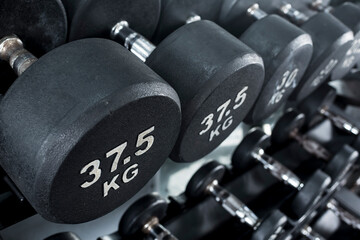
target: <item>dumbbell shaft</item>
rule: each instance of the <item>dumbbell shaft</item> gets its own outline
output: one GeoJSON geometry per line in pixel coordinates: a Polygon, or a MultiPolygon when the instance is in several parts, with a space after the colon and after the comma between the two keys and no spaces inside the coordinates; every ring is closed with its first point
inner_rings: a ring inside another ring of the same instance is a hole
{"type": "Polygon", "coordinates": [[[123,44],[125,47],[145,63],[146,60],[154,50],[156,47],[144,37],[131,29],[126,21],[122,21],[118,23],[112,28],[110,36],[113,40],[123,44]]]}
{"type": "Polygon", "coordinates": [[[324,0],[314,0],[310,5],[310,7],[314,10],[321,12],[326,12],[330,13],[333,9],[333,7],[331,6],[325,5],[323,1],[324,0]]]}
{"type": "Polygon", "coordinates": [[[306,226],[302,229],[301,229],[300,233],[305,237],[310,240],[325,240],[325,238],[318,234],[319,233],[314,232],[312,228],[310,226],[306,226]]]}
{"type": "Polygon", "coordinates": [[[296,129],[290,133],[290,137],[298,142],[303,148],[305,150],[309,153],[317,157],[326,161],[329,161],[332,156],[331,155],[324,147],[317,142],[312,140],[305,136],[299,134],[298,129],[296,129]]]}
{"type": "Polygon", "coordinates": [[[328,107],[324,107],[319,110],[319,112],[320,114],[330,120],[336,127],[340,129],[356,136],[358,136],[360,131],[360,129],[343,117],[329,110],[328,107]]]}
{"type": "Polygon", "coordinates": [[[255,229],[256,229],[259,224],[259,220],[257,216],[243,203],[236,197],[225,189],[218,185],[218,181],[216,180],[215,180],[208,186],[207,190],[224,209],[233,216],[235,216],[239,218],[241,222],[246,223],[255,229]]]}
{"type": "Polygon", "coordinates": [[[326,207],[330,210],[336,215],[345,223],[350,226],[356,229],[360,230],[360,219],[359,219],[351,214],[351,213],[347,211],[340,206],[338,205],[336,200],[333,199],[328,202],[326,207]]]}
{"type": "Polygon", "coordinates": [[[145,234],[147,234],[153,238],[151,239],[164,240],[179,240],[174,236],[163,226],[159,223],[159,219],[155,217],[154,217],[146,224],[144,226],[142,230],[145,234]]]}
{"type": "Polygon", "coordinates": [[[0,39],[0,58],[1,60],[9,62],[10,65],[18,76],[19,76],[34,63],[38,60],[38,59],[25,49],[24,49],[22,41],[16,36],[14,35],[10,35],[12,36],[7,36],[0,39]]]}
{"type": "Polygon", "coordinates": [[[281,6],[279,10],[281,14],[285,15],[287,17],[293,22],[298,25],[300,25],[304,23],[309,20],[309,17],[292,7],[291,4],[287,3],[285,3],[285,4],[281,6]]]}
{"type": "Polygon", "coordinates": [[[304,185],[301,181],[293,172],[283,165],[270,156],[266,154],[265,153],[263,149],[259,148],[252,152],[252,157],[260,163],[262,164],[265,169],[269,170],[269,171],[274,177],[300,191],[304,186],[304,185]]]}

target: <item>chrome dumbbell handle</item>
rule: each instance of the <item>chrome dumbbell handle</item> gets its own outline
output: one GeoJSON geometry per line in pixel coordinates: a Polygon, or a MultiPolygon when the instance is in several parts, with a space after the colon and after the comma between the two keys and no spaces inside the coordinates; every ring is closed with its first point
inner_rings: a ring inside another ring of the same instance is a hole
{"type": "Polygon", "coordinates": [[[290,133],[290,137],[297,141],[307,152],[317,157],[326,161],[328,161],[330,160],[332,156],[331,153],[320,144],[318,142],[314,141],[306,136],[305,135],[301,135],[298,133],[298,129],[296,129],[290,133]]]}
{"type": "Polygon", "coordinates": [[[146,60],[155,49],[156,47],[149,41],[144,37],[130,28],[128,22],[126,21],[121,21],[114,25],[114,26],[111,31],[110,37],[114,40],[120,43],[123,43],[124,46],[135,55],[144,62],[146,61],[146,60]]]}
{"type": "Polygon", "coordinates": [[[304,185],[300,179],[289,169],[280,163],[270,156],[265,154],[264,150],[260,148],[256,148],[252,153],[252,157],[262,164],[264,168],[270,172],[274,177],[298,190],[301,190],[304,186],[304,185]]]}
{"type": "Polygon", "coordinates": [[[37,61],[37,58],[24,48],[23,43],[16,35],[10,35],[12,36],[7,36],[0,39],[0,60],[7,61],[13,69],[18,76],[19,76],[28,69],[31,65],[37,61]]]}
{"type": "Polygon", "coordinates": [[[300,233],[305,237],[310,240],[325,240],[325,238],[318,234],[319,233],[314,232],[312,228],[310,226],[306,226],[302,229],[301,229],[300,233]]]}
{"type": "Polygon", "coordinates": [[[246,223],[255,229],[256,229],[259,224],[259,220],[257,216],[243,203],[236,197],[225,189],[220,186],[219,185],[217,180],[214,180],[207,188],[208,193],[210,193],[221,206],[231,215],[235,217],[238,217],[242,223],[246,223]]]}
{"type": "Polygon", "coordinates": [[[325,12],[330,13],[333,9],[333,7],[325,4],[323,0],[315,0],[310,4],[310,8],[317,11],[321,12],[325,12]]]}
{"type": "Polygon", "coordinates": [[[155,217],[154,217],[146,224],[145,224],[142,230],[142,231],[150,237],[150,239],[161,240],[179,240],[174,236],[173,236],[169,230],[168,230],[163,226],[159,223],[159,219],[155,217]]]}
{"type": "Polygon", "coordinates": [[[267,13],[260,9],[259,5],[260,4],[256,3],[254,4],[250,7],[247,9],[247,13],[248,15],[253,17],[258,20],[259,20],[266,17],[267,15],[267,13]]]}
{"type": "Polygon", "coordinates": [[[327,208],[330,210],[343,221],[343,222],[352,227],[355,229],[360,230],[360,219],[357,218],[337,204],[336,200],[332,199],[327,204],[327,208]]]}
{"type": "Polygon", "coordinates": [[[328,119],[338,128],[344,131],[354,135],[357,136],[359,135],[360,129],[343,117],[331,111],[326,107],[324,107],[319,110],[319,113],[328,119]]]}
{"type": "Polygon", "coordinates": [[[297,10],[298,9],[293,8],[291,4],[285,2],[279,9],[280,13],[288,18],[293,22],[299,25],[303,24],[304,23],[309,20],[309,17],[297,10]]]}

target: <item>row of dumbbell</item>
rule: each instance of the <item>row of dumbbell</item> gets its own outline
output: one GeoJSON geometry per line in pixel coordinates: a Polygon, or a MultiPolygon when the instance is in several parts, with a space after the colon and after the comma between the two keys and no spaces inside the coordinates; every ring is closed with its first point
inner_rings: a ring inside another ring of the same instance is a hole
{"type": "MultiPolygon", "coordinates": [[[[276,179],[294,189],[296,193],[291,199],[291,213],[287,214],[296,219],[302,219],[306,214],[310,214],[309,210],[314,211],[313,206],[320,201],[325,192],[332,195],[331,199],[326,201],[325,207],[335,213],[346,223],[359,230],[360,226],[360,212],[357,208],[360,202],[360,198],[350,191],[341,187],[352,165],[358,160],[358,152],[346,145],[339,153],[328,159],[321,159],[327,161],[323,170],[317,170],[304,182],[294,173],[281,163],[265,153],[270,145],[270,137],[260,130],[256,129],[250,132],[236,149],[232,159],[232,172],[240,175],[252,168],[255,164],[259,164],[276,179]]],[[[278,210],[272,211],[267,217],[260,219],[242,202],[231,193],[219,185],[226,171],[226,167],[216,162],[210,162],[199,169],[188,183],[185,194],[188,199],[201,199],[207,195],[212,197],[232,216],[238,218],[241,222],[249,225],[254,231],[251,239],[292,239],[286,230],[287,217],[278,210]]],[[[148,236],[152,239],[178,239],[159,223],[165,216],[167,205],[165,200],[156,195],[147,195],[136,202],[126,211],[120,223],[119,232],[123,238],[128,239],[140,232],[148,236]]],[[[283,146],[292,139],[299,142],[300,147],[315,143],[319,146],[321,145],[301,135],[298,131],[304,119],[303,115],[293,111],[285,114],[276,124],[271,138],[272,142],[283,146]]],[[[324,239],[318,234],[312,231],[311,227],[305,225],[297,232],[310,239],[324,239]]],[[[100,239],[117,239],[118,235],[114,234],[100,239]]],[[[314,155],[318,158],[322,155],[314,155]]]]}
{"type": "MultiPolygon", "coordinates": [[[[239,1],[230,12],[223,11],[217,22],[201,21],[201,9],[190,16],[168,36],[158,37],[158,47],[145,40],[161,30],[169,21],[163,20],[179,2],[163,0],[163,8],[159,0],[111,1],[104,3],[100,1],[49,1],[5,0],[0,5],[1,31],[0,58],[8,62],[18,76],[2,99],[0,108],[1,166],[35,209],[46,219],[57,222],[76,223],[92,220],[109,212],[126,201],[142,188],[157,171],[168,156],[179,162],[191,162],[199,159],[214,149],[243,121],[252,124],[261,122],[289,99],[291,103],[301,101],[331,76],[335,79],[342,77],[359,61],[358,42],[354,37],[355,26],[346,21],[348,16],[358,19],[360,10],[356,5],[346,3],[332,10],[328,9],[309,18],[297,11],[289,4],[279,5],[268,15],[254,2],[243,5],[245,1],[239,1]],[[245,27],[237,25],[244,18],[249,22],[257,20],[245,27]],[[47,53],[38,59],[23,47],[23,42],[28,49],[39,55],[47,53]],[[289,18],[294,24],[275,14],[276,11],[289,18]],[[101,39],[88,39],[92,37],[110,38],[115,41],[101,39]],[[67,38],[72,42],[63,46],[67,38]]],[[[206,9],[209,5],[205,2],[188,1],[190,5],[206,9]]],[[[229,9],[228,1],[218,1],[224,9],[229,9]]],[[[1,65],[5,73],[8,69],[1,65]]]]}

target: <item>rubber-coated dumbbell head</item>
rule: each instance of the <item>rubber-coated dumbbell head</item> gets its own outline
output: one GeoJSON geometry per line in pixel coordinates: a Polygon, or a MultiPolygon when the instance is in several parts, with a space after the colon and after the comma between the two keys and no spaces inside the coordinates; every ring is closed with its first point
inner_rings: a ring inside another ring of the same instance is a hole
{"type": "Polygon", "coordinates": [[[344,145],[339,152],[332,157],[327,163],[324,169],[324,172],[328,174],[331,178],[332,179],[332,183],[335,183],[341,181],[346,175],[350,169],[358,159],[359,153],[354,149],[348,145],[344,145]]]}
{"type": "Polygon", "coordinates": [[[2,157],[1,165],[36,210],[46,219],[57,222],[76,223],[92,220],[113,210],[129,199],[143,187],[156,173],[170,152],[176,140],[180,125],[180,105],[178,97],[174,90],[157,75],[124,48],[112,41],[99,39],[87,39],[68,43],[46,54],[26,70],[12,85],[0,103],[0,153],[2,157]]]}
{"type": "Polygon", "coordinates": [[[154,36],[152,40],[156,44],[160,42],[174,31],[184,25],[191,17],[198,16],[202,19],[207,20],[214,21],[218,19],[219,10],[222,4],[222,1],[214,0],[199,0],[195,1],[191,0],[184,0],[180,1],[174,0],[167,0],[161,1],[162,7],[161,14],[158,26],[154,36]]]}
{"type": "Polygon", "coordinates": [[[266,134],[262,131],[258,129],[255,129],[245,136],[245,137],[236,149],[232,157],[232,165],[236,171],[243,172],[247,170],[251,167],[255,165],[256,163],[252,155],[253,151],[254,151],[259,148],[264,150],[269,147],[271,143],[270,138],[270,136],[266,134]]]}
{"type": "Polygon", "coordinates": [[[312,59],[308,68],[298,86],[290,97],[291,100],[298,102],[302,100],[310,94],[328,79],[334,69],[337,65],[344,57],[346,53],[351,47],[354,39],[353,32],[336,18],[328,13],[318,13],[305,22],[301,27],[305,32],[309,33],[312,38],[314,45],[314,50],[312,59]]]}
{"type": "Polygon", "coordinates": [[[336,90],[332,87],[326,84],[323,84],[323,85],[298,104],[297,109],[303,113],[304,113],[306,118],[306,123],[304,123],[308,126],[312,126],[317,123],[322,119],[322,117],[319,112],[323,107],[327,108],[331,106],[335,100],[336,96],[336,90]]]}
{"type": "Polygon", "coordinates": [[[292,211],[295,215],[298,218],[302,217],[309,209],[319,199],[330,184],[332,179],[326,174],[320,170],[317,170],[306,182],[303,187],[295,196],[291,204],[292,211]]]}
{"type": "Polygon", "coordinates": [[[173,86],[180,96],[183,112],[182,128],[179,138],[171,156],[173,160],[181,162],[190,162],[200,159],[218,146],[243,120],[253,105],[261,89],[264,76],[263,62],[255,52],[216,24],[208,21],[199,21],[185,25],[174,32],[160,43],[146,61],[148,65],[173,86]]]}
{"type": "Polygon", "coordinates": [[[139,199],[128,208],[124,214],[120,222],[119,227],[119,231],[122,236],[129,236],[133,235],[138,232],[141,231],[145,224],[147,224],[151,219],[155,217],[160,221],[165,217],[168,205],[166,201],[157,194],[149,194],[139,199]]]}
{"type": "Polygon", "coordinates": [[[81,0],[77,1],[69,0],[63,0],[65,6],[67,11],[70,24],[69,35],[69,39],[72,40],[93,37],[98,37],[109,38],[112,27],[119,21],[124,20],[128,22],[132,28],[139,32],[149,39],[155,31],[160,15],[160,11],[161,5],[160,0],[105,0],[101,1],[93,0],[81,0]]]}
{"type": "Polygon", "coordinates": [[[305,115],[294,110],[290,110],[285,113],[281,118],[279,118],[274,127],[272,133],[271,137],[271,141],[273,144],[281,146],[287,143],[290,138],[290,133],[296,129],[301,129],[303,126],[305,122],[305,115]]]}
{"type": "MultiPolygon", "coordinates": [[[[278,109],[288,98],[297,86],[306,70],[311,59],[313,50],[313,44],[310,35],[283,18],[277,15],[267,15],[254,23],[238,38],[257,52],[263,58],[265,67],[265,79],[263,87],[258,99],[246,119],[246,123],[257,123],[268,117],[278,109]]],[[[254,5],[252,11],[263,11],[255,7],[259,5],[254,5]]]]}
{"type": "Polygon", "coordinates": [[[207,188],[212,182],[216,180],[221,181],[225,174],[226,170],[225,166],[220,164],[217,161],[213,161],[206,164],[199,169],[192,177],[188,183],[186,189],[185,194],[190,198],[199,198],[205,195],[206,195],[207,188]]]}
{"type": "Polygon", "coordinates": [[[262,221],[260,225],[252,235],[252,240],[263,240],[274,239],[271,237],[275,237],[280,234],[284,227],[287,222],[287,217],[282,213],[278,210],[274,210],[276,211],[271,212],[271,214],[264,219],[262,221]]]}
{"type": "Polygon", "coordinates": [[[80,240],[80,239],[75,233],[69,232],[61,232],[63,233],[59,233],[46,238],[46,239],[43,240],[80,240]]]}

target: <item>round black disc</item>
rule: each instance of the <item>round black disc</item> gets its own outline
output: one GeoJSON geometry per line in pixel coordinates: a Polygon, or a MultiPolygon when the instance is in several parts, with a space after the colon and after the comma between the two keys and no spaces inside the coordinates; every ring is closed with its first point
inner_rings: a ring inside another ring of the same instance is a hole
{"type": "Polygon", "coordinates": [[[282,213],[278,210],[275,210],[268,216],[263,220],[261,224],[258,228],[253,234],[251,240],[264,240],[273,239],[280,234],[284,227],[287,222],[287,217],[282,213]]]}
{"type": "Polygon", "coordinates": [[[69,39],[73,40],[92,37],[96,37],[109,38],[111,30],[115,24],[121,21],[127,21],[130,27],[147,38],[151,38],[157,26],[160,14],[161,5],[160,0],[100,0],[82,0],[75,4],[73,0],[66,0],[64,3],[67,10],[71,15],[69,17],[70,26],[69,35],[69,39]]]}
{"type": "Polygon", "coordinates": [[[198,160],[208,154],[222,143],[244,119],[257,98],[262,86],[264,75],[263,63],[260,57],[251,49],[216,24],[209,21],[198,21],[186,25],[177,30],[160,43],[146,61],[149,66],[169,83],[178,92],[182,106],[182,128],[177,142],[170,157],[174,160],[180,162],[190,162],[198,160]]]}
{"type": "Polygon", "coordinates": [[[185,194],[190,198],[195,198],[195,199],[205,195],[206,193],[206,189],[208,186],[210,184],[215,180],[221,181],[225,174],[226,170],[225,166],[215,161],[213,161],[206,164],[199,169],[192,177],[188,183],[186,189],[185,194]]]}
{"type": "Polygon", "coordinates": [[[252,152],[259,148],[266,150],[265,149],[270,146],[271,142],[270,141],[270,136],[266,134],[262,131],[258,129],[255,129],[255,130],[251,132],[247,135],[245,137],[236,149],[232,157],[232,165],[236,171],[241,172],[248,170],[248,169],[256,164],[256,160],[253,159],[252,152]]]}
{"type": "Polygon", "coordinates": [[[46,239],[43,240],[80,240],[80,239],[75,233],[69,232],[61,232],[63,233],[59,233],[46,238],[46,239]]]}
{"type": "Polygon", "coordinates": [[[256,51],[263,58],[265,67],[265,76],[264,85],[258,99],[245,121],[250,124],[258,123],[267,118],[286,102],[291,93],[294,91],[306,70],[311,59],[313,50],[313,45],[310,35],[283,18],[276,15],[269,15],[254,23],[241,35],[240,40],[256,51]]]}
{"type": "Polygon", "coordinates": [[[175,143],[180,127],[180,103],[176,92],[156,74],[127,50],[113,41],[102,39],[84,39],[64,45],[43,56],[18,78],[5,95],[0,104],[0,129],[2,166],[39,214],[50,221],[66,223],[79,223],[95,219],[113,210],[136,194],[155,174],[168,156],[175,143]]]}
{"type": "Polygon", "coordinates": [[[343,180],[343,179],[354,164],[357,160],[359,155],[357,151],[348,145],[344,145],[342,149],[334,156],[329,161],[326,165],[324,169],[324,172],[328,174],[331,178],[333,184],[343,180]]]}
{"type": "Polygon", "coordinates": [[[286,112],[276,123],[273,129],[271,137],[271,140],[273,144],[281,146],[287,143],[290,138],[290,135],[293,130],[297,129],[301,129],[305,122],[305,115],[294,110],[293,110],[286,112]]]}
{"type": "Polygon", "coordinates": [[[291,204],[293,213],[295,214],[297,218],[301,218],[308,210],[309,208],[319,200],[323,193],[331,183],[331,178],[326,174],[320,170],[317,170],[306,182],[304,186],[295,196],[291,204]]]}
{"type": "Polygon", "coordinates": [[[325,13],[318,13],[300,27],[305,31],[311,35],[314,45],[314,51],[312,60],[302,80],[291,96],[291,99],[297,102],[300,102],[318,88],[323,83],[329,80],[329,77],[337,65],[344,57],[346,53],[351,47],[353,42],[354,36],[352,31],[332,15],[325,13]]]}
{"type": "Polygon", "coordinates": [[[330,107],[333,103],[334,102],[337,95],[336,90],[332,87],[327,84],[323,84],[321,87],[316,90],[301,102],[297,107],[298,110],[305,114],[306,120],[306,125],[312,126],[316,123],[323,118],[320,115],[319,110],[323,107],[330,107]]]}
{"type": "Polygon", "coordinates": [[[163,219],[166,215],[168,204],[163,198],[156,194],[149,194],[139,199],[128,208],[124,214],[120,222],[119,227],[119,231],[122,236],[129,236],[133,235],[141,230],[148,221],[155,217],[159,219],[159,220],[163,219]]]}

